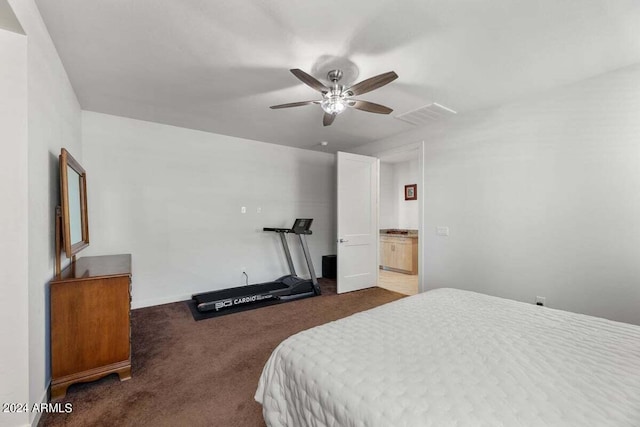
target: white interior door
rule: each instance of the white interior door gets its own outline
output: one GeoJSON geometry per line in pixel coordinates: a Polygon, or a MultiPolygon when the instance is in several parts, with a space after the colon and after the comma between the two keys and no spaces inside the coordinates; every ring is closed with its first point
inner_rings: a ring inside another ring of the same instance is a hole
{"type": "Polygon", "coordinates": [[[338,237],[337,252],[337,292],[342,293],[371,287],[377,285],[378,263],[378,180],[379,160],[373,157],[337,152],[337,226],[338,237]]]}

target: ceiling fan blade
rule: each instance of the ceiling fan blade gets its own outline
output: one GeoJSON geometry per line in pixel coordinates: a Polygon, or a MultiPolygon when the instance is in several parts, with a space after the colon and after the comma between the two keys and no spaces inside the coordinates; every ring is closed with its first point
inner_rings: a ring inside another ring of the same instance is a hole
{"type": "Polygon", "coordinates": [[[379,88],[389,83],[398,78],[398,76],[395,72],[391,71],[386,73],[375,76],[358,83],[349,88],[348,91],[352,92],[354,96],[366,93],[379,88]]]}
{"type": "Polygon", "coordinates": [[[301,101],[303,102],[298,102],[283,104],[278,105],[270,106],[271,109],[277,109],[295,107],[318,103],[321,101],[301,101]]]}
{"type": "Polygon", "coordinates": [[[336,118],[337,114],[331,114],[325,113],[323,117],[323,125],[326,126],[330,126],[336,118]]]}
{"type": "Polygon", "coordinates": [[[368,112],[380,114],[389,114],[394,110],[390,108],[383,105],[378,104],[366,101],[353,100],[349,105],[356,109],[368,112]]]}
{"type": "Polygon", "coordinates": [[[330,89],[313,77],[300,69],[290,69],[290,72],[294,74],[297,78],[310,87],[320,92],[328,92],[330,89]]]}

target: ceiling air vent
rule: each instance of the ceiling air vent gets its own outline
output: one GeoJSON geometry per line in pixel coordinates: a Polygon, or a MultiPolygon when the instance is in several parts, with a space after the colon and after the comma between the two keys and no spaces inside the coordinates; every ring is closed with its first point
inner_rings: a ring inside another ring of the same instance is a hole
{"type": "Polygon", "coordinates": [[[433,103],[394,117],[398,119],[414,125],[423,125],[433,121],[437,121],[452,115],[457,114],[456,111],[436,103],[433,103]]]}

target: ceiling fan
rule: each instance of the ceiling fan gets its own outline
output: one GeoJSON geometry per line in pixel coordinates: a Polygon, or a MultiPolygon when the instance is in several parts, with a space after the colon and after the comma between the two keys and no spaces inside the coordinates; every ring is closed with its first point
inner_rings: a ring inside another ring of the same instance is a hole
{"type": "Polygon", "coordinates": [[[392,71],[375,76],[348,87],[338,84],[343,75],[342,70],[332,70],[328,72],[327,78],[332,84],[328,87],[307,73],[299,69],[291,69],[290,71],[300,80],[308,86],[322,93],[322,99],[318,100],[306,101],[276,105],[269,108],[273,109],[277,109],[302,106],[313,104],[319,104],[324,111],[323,124],[325,127],[331,125],[337,116],[348,108],[354,108],[363,111],[381,114],[390,114],[393,110],[385,106],[378,104],[366,101],[354,99],[353,97],[375,90],[389,83],[398,78],[398,75],[392,71]]]}

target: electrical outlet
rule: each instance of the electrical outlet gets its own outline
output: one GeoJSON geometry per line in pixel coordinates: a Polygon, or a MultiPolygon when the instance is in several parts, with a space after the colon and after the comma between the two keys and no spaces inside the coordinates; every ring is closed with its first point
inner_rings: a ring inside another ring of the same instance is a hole
{"type": "Polygon", "coordinates": [[[546,297],[536,296],[536,305],[541,306],[545,306],[546,304],[546,297]]]}
{"type": "Polygon", "coordinates": [[[242,273],[245,274],[246,274],[246,267],[241,267],[242,273]]]}

